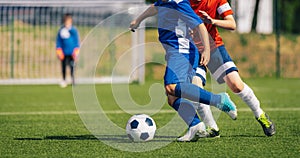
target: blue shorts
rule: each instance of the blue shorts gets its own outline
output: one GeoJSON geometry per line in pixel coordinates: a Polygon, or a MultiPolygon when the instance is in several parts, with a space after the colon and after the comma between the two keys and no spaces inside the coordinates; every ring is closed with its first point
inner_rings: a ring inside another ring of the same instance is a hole
{"type": "MultiPolygon", "coordinates": [[[[220,46],[211,54],[211,56],[210,61],[207,67],[211,73],[213,78],[220,84],[225,83],[224,78],[226,75],[234,71],[238,71],[238,70],[236,66],[232,60],[226,49],[224,45],[220,46]]],[[[201,78],[205,86],[206,80],[206,67],[202,66],[199,65],[196,71],[196,75],[201,78]]]]}
{"type": "Polygon", "coordinates": [[[196,51],[188,53],[171,52],[167,52],[166,56],[167,66],[165,71],[164,82],[165,85],[183,83],[191,83],[193,78],[196,74],[195,71],[198,65],[199,61],[199,54],[196,48],[196,51]]]}

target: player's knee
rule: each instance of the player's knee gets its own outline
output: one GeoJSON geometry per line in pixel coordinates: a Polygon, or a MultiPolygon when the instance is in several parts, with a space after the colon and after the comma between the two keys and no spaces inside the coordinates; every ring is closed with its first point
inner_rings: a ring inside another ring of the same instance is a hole
{"type": "Polygon", "coordinates": [[[174,97],[175,93],[175,90],[176,84],[168,84],[170,85],[166,85],[165,88],[167,94],[169,95],[173,95],[174,97]]]}
{"type": "Polygon", "coordinates": [[[192,83],[196,85],[201,88],[204,88],[204,83],[200,77],[196,76],[194,77],[193,78],[192,83]]]}
{"type": "Polygon", "coordinates": [[[178,97],[176,97],[169,95],[168,96],[168,104],[171,106],[173,106],[174,103],[177,98],[178,97]]]}
{"type": "Polygon", "coordinates": [[[224,78],[227,84],[234,93],[238,93],[242,91],[244,88],[244,83],[240,77],[237,71],[234,71],[230,73],[224,78]]]}
{"type": "Polygon", "coordinates": [[[236,93],[240,93],[244,88],[244,83],[243,82],[235,81],[237,82],[233,82],[230,87],[233,92],[236,93]]]}

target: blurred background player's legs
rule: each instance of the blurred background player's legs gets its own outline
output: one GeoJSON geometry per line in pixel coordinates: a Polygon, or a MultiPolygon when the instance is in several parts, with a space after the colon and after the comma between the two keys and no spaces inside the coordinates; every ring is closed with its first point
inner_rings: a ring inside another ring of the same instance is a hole
{"type": "Polygon", "coordinates": [[[74,70],[75,68],[75,62],[72,56],[70,56],[69,61],[70,73],[71,75],[72,85],[76,85],[75,84],[74,70]]]}
{"type": "Polygon", "coordinates": [[[66,66],[67,64],[70,68],[70,72],[72,85],[76,84],[75,83],[74,74],[74,68],[75,64],[74,60],[72,56],[68,56],[64,57],[66,58],[66,66]]]}
{"type": "Polygon", "coordinates": [[[63,88],[67,87],[66,76],[66,71],[67,61],[67,57],[63,57],[65,58],[61,61],[62,71],[62,76],[63,80],[61,81],[60,86],[63,88]]]}
{"type": "Polygon", "coordinates": [[[74,71],[75,62],[74,61],[72,56],[65,56],[64,60],[62,60],[62,74],[63,80],[60,84],[61,87],[63,88],[67,87],[66,74],[66,69],[68,65],[70,67],[70,71],[72,83],[73,86],[75,84],[74,71]]]}

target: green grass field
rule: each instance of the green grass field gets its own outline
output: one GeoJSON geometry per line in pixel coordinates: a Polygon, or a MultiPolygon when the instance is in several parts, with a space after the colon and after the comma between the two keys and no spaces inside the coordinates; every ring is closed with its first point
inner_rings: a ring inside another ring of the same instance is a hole
{"type": "MultiPolygon", "coordinates": [[[[221,130],[221,138],[217,139],[201,139],[196,142],[190,143],[182,143],[174,142],[160,149],[147,152],[139,153],[119,151],[104,144],[92,135],[85,127],[76,111],[71,88],[61,89],[57,85],[41,86],[0,86],[0,157],[299,157],[300,153],[300,141],[299,137],[300,127],[300,105],[299,101],[300,95],[300,79],[248,79],[247,82],[255,91],[257,95],[261,100],[262,106],[276,124],[277,130],[277,134],[272,137],[265,137],[261,128],[250,111],[246,110],[247,106],[243,103],[235,96],[230,94],[240,110],[238,120],[232,121],[229,117],[222,113],[218,121],[219,126],[221,130]]],[[[104,109],[112,111],[117,109],[116,104],[112,97],[111,92],[110,85],[97,85],[96,90],[104,109]]],[[[135,85],[130,86],[131,93],[136,102],[143,104],[151,99],[147,97],[148,89],[150,82],[143,86],[135,85]]],[[[115,123],[124,128],[130,115],[124,113],[118,114],[111,113],[109,116],[115,123]]],[[[164,113],[152,116],[160,128],[174,113],[164,113]]],[[[170,109],[166,104],[164,109],[170,109]]]]}

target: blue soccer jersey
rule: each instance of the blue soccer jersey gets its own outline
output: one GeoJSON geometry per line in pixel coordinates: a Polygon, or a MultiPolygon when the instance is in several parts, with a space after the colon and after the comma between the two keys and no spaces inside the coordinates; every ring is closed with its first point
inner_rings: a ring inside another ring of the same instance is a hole
{"type": "Polygon", "coordinates": [[[189,29],[193,29],[199,25],[199,24],[203,23],[201,19],[195,14],[190,5],[189,0],[170,0],[164,3],[162,0],[158,0],[154,5],[157,6],[158,14],[158,24],[159,38],[160,42],[165,46],[165,50],[167,46],[167,51],[170,49],[174,49],[179,51],[181,53],[191,53],[191,49],[196,50],[195,46],[192,39],[189,34],[189,29]]]}
{"type": "Polygon", "coordinates": [[[58,32],[56,42],[56,49],[62,49],[63,53],[67,56],[71,56],[73,54],[74,50],[79,48],[80,47],[80,43],[79,36],[78,32],[76,28],[72,26],[71,28],[61,27],[59,31],[58,32]]]}
{"type": "Polygon", "coordinates": [[[190,35],[188,30],[193,29],[203,23],[201,19],[195,14],[190,5],[189,0],[169,0],[165,2],[160,0],[155,3],[155,5],[158,11],[158,25],[159,39],[163,46],[166,51],[166,57],[167,65],[165,74],[164,78],[165,82],[165,85],[171,84],[184,83],[191,82],[192,78],[195,74],[195,70],[198,65],[199,61],[199,53],[190,35]]]}

